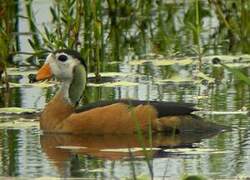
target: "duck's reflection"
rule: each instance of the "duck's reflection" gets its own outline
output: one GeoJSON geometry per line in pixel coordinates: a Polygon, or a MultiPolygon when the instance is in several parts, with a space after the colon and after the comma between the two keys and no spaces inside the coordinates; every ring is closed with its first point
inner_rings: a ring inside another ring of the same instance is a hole
{"type": "MultiPolygon", "coordinates": [[[[41,136],[41,146],[46,155],[47,155],[48,159],[52,161],[60,171],[63,169],[65,170],[65,162],[68,161],[77,155],[85,155],[99,159],[108,160],[117,160],[134,157],[133,158],[146,155],[145,154],[142,149],[142,142],[138,141],[138,136],[134,135],[113,135],[95,136],[91,135],[87,136],[60,134],[45,134],[41,136]]],[[[162,150],[167,148],[184,147],[190,147],[194,143],[200,142],[202,138],[207,138],[215,134],[192,134],[183,134],[167,135],[159,134],[153,135],[152,140],[149,138],[145,138],[143,142],[144,146],[149,148],[151,147],[154,149],[150,152],[153,158],[167,156],[168,154],[162,150]]]]}
{"type": "Polygon", "coordinates": [[[80,154],[87,155],[102,159],[114,160],[117,159],[129,158],[132,151],[134,156],[143,156],[142,147],[142,143],[147,148],[153,148],[153,151],[159,151],[159,148],[164,149],[168,148],[185,147],[192,146],[193,143],[197,143],[201,141],[201,139],[208,138],[215,134],[197,134],[187,133],[185,134],[176,134],[170,135],[158,134],[154,135],[150,138],[144,137],[143,142],[139,139],[137,135],[105,135],[101,136],[85,135],[54,134],[45,134],[41,135],[41,145],[44,152],[45,152],[49,159],[60,161],[66,160],[67,158],[73,154],[80,154]]]}

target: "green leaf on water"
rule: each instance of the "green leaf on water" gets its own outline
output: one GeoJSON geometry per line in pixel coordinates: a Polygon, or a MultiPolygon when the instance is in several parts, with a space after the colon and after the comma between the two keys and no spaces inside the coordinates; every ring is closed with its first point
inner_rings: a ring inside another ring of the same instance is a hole
{"type": "Polygon", "coordinates": [[[158,66],[166,66],[175,64],[177,63],[173,60],[156,60],[152,61],[153,65],[158,66]]]}
{"type": "Polygon", "coordinates": [[[35,87],[44,88],[51,87],[56,85],[56,83],[43,82],[39,82],[37,83],[9,83],[10,87],[35,87]]]}
{"type": "MultiPolygon", "coordinates": [[[[49,176],[44,176],[36,178],[36,180],[60,180],[61,178],[49,176]]],[[[0,178],[1,178],[1,177],[0,176],[0,178]]]]}
{"type": "Polygon", "coordinates": [[[222,116],[229,115],[249,115],[249,111],[247,110],[240,110],[238,111],[199,111],[195,112],[195,114],[206,115],[224,115],[222,116]]]}
{"type": "Polygon", "coordinates": [[[210,77],[206,74],[205,74],[202,72],[198,72],[196,75],[196,77],[198,77],[204,80],[207,80],[209,84],[210,83],[214,83],[215,81],[215,79],[210,77]]]}
{"type": "Polygon", "coordinates": [[[235,61],[233,60],[240,58],[238,56],[224,55],[214,55],[210,56],[206,56],[202,57],[202,60],[205,62],[212,62],[212,59],[217,58],[221,59],[223,62],[230,62],[235,61]]]}
{"type": "Polygon", "coordinates": [[[137,83],[125,81],[117,81],[119,82],[115,82],[99,83],[100,84],[92,83],[88,83],[88,86],[97,87],[113,87],[128,86],[136,86],[139,84],[137,83]]]}
{"type": "Polygon", "coordinates": [[[8,75],[15,76],[28,76],[30,74],[36,74],[37,72],[37,70],[27,70],[23,69],[25,70],[21,70],[18,68],[8,68],[7,71],[8,75]]]}
{"type": "Polygon", "coordinates": [[[57,146],[56,148],[62,149],[73,150],[85,149],[88,147],[76,146],[57,146]]]}
{"type": "Polygon", "coordinates": [[[99,151],[106,152],[120,152],[124,153],[135,152],[147,150],[147,151],[156,150],[160,150],[160,148],[145,148],[145,149],[138,147],[134,147],[136,148],[131,148],[127,149],[129,148],[125,148],[117,149],[119,148],[115,149],[102,149],[99,151]]]}
{"type": "Polygon", "coordinates": [[[154,82],[157,84],[165,84],[170,82],[177,83],[193,82],[194,80],[190,77],[183,77],[179,75],[175,75],[170,78],[166,79],[159,79],[154,82]]]}
{"type": "Polygon", "coordinates": [[[207,153],[212,154],[221,154],[230,153],[229,151],[225,151],[216,149],[202,148],[177,148],[173,149],[167,149],[163,151],[170,153],[183,154],[209,154],[207,153]]]}
{"type": "Polygon", "coordinates": [[[148,62],[152,62],[149,60],[131,60],[130,62],[129,60],[129,65],[140,65],[144,64],[148,62]]]}
{"type": "Polygon", "coordinates": [[[196,100],[207,99],[210,97],[207,95],[201,95],[200,96],[196,96],[192,97],[196,100]]]}
{"type": "Polygon", "coordinates": [[[231,68],[239,68],[250,67],[250,63],[227,63],[226,65],[231,68]]]}
{"type": "MultiPolygon", "coordinates": [[[[130,73],[116,72],[102,72],[100,73],[101,77],[125,77],[130,76],[135,74],[130,73]]],[[[95,74],[94,73],[90,73],[89,72],[88,77],[95,77],[95,74]]]]}
{"type": "Polygon", "coordinates": [[[16,107],[6,107],[4,108],[0,108],[0,114],[15,114],[30,113],[34,113],[38,111],[35,109],[24,108],[16,107]]]}
{"type": "Polygon", "coordinates": [[[222,63],[231,63],[236,61],[240,61],[241,63],[245,63],[250,61],[250,55],[246,54],[242,54],[244,55],[238,55],[234,56],[230,55],[219,55],[205,56],[202,58],[203,62],[213,62],[211,61],[215,58],[219,58],[220,59],[222,63]]]}
{"type": "Polygon", "coordinates": [[[79,171],[92,173],[103,172],[106,170],[103,168],[98,168],[96,169],[80,169],[79,171]]]}
{"type": "Polygon", "coordinates": [[[0,122],[0,128],[19,128],[17,129],[22,128],[22,129],[24,128],[39,127],[39,121],[29,121],[31,122],[25,121],[26,122],[20,121],[12,121],[10,122],[0,122]]]}
{"type": "Polygon", "coordinates": [[[107,64],[112,65],[117,64],[121,64],[121,62],[117,61],[109,61],[111,62],[107,62],[107,64]]]}
{"type": "Polygon", "coordinates": [[[177,64],[180,65],[188,65],[193,63],[195,61],[190,58],[186,58],[188,59],[174,59],[158,60],[153,60],[152,63],[156,66],[164,66],[177,64]]]}

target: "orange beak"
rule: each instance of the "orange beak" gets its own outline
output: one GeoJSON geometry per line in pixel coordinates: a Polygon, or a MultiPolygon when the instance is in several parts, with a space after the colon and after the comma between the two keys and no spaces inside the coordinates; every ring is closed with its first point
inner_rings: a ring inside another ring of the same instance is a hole
{"type": "Polygon", "coordinates": [[[50,67],[48,63],[45,64],[39,69],[37,74],[36,77],[36,81],[42,81],[40,80],[50,79],[52,76],[52,72],[50,67]]]}

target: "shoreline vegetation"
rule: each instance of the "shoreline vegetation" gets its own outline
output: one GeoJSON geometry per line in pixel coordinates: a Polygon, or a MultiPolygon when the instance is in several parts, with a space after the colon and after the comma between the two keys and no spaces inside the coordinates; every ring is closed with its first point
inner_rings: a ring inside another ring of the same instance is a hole
{"type": "Polygon", "coordinates": [[[132,53],[132,59],[137,58],[144,54],[154,53],[163,55],[164,57],[187,56],[194,57],[197,61],[197,70],[203,71],[203,56],[209,55],[234,54],[245,54],[250,52],[248,36],[250,29],[249,24],[247,20],[249,15],[248,11],[250,6],[248,1],[239,1],[199,0],[195,0],[191,2],[182,1],[170,2],[165,2],[161,0],[153,1],[139,1],[125,0],[121,1],[115,0],[109,0],[105,1],[97,0],[92,1],[88,0],[72,0],[52,1],[51,5],[48,11],[51,17],[46,24],[38,25],[36,14],[33,9],[34,0],[12,0],[1,3],[0,8],[0,21],[1,25],[0,32],[0,45],[1,49],[0,58],[0,66],[1,74],[5,74],[4,81],[9,89],[6,67],[10,67],[14,64],[18,66],[25,63],[12,61],[16,55],[26,55],[25,62],[31,65],[41,66],[35,59],[43,59],[48,52],[66,48],[78,50],[86,61],[90,71],[95,73],[96,83],[101,80],[100,72],[103,71],[105,65],[110,61],[122,61],[125,57],[127,52],[132,53]],[[20,37],[25,35],[29,37],[26,43],[32,48],[32,52],[23,52],[20,47],[20,37]],[[29,26],[29,32],[22,32],[19,28],[19,21],[25,21],[29,26]],[[20,3],[24,3],[24,15],[17,13],[21,5],[20,3]]]}

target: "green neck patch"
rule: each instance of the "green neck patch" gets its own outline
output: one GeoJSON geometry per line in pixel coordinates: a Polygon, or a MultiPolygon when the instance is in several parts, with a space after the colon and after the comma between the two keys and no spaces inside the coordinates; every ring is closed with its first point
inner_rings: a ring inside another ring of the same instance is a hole
{"type": "Polygon", "coordinates": [[[87,75],[85,68],[81,65],[78,65],[74,67],[73,74],[73,78],[69,88],[69,98],[71,102],[73,105],[77,105],[81,98],[86,85],[86,81],[87,75]]]}

